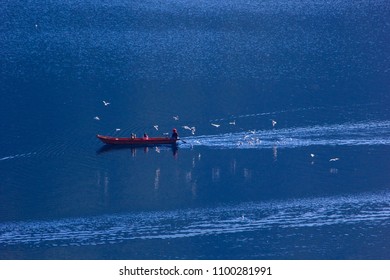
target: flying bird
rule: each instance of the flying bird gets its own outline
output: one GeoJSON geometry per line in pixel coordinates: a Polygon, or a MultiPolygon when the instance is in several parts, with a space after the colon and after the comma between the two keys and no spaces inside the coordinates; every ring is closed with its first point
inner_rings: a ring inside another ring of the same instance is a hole
{"type": "Polygon", "coordinates": [[[328,161],[331,162],[338,161],[340,159],[338,158],[333,158],[328,161]]]}
{"type": "Polygon", "coordinates": [[[277,123],[275,120],[274,120],[270,120],[272,121],[272,125],[274,128],[277,123]]]}
{"type": "Polygon", "coordinates": [[[229,122],[230,125],[236,125],[235,119],[234,121],[229,122]]]}
{"type": "Polygon", "coordinates": [[[111,105],[110,104],[110,102],[104,101],[105,100],[102,101],[105,106],[111,105]]]}
{"type": "Polygon", "coordinates": [[[181,127],[187,130],[190,130],[193,135],[195,134],[196,128],[195,127],[183,126],[181,127]]]}
{"type": "Polygon", "coordinates": [[[156,130],[160,129],[158,127],[158,125],[155,125],[153,126],[156,130]]]}
{"type": "Polygon", "coordinates": [[[97,116],[95,116],[94,119],[99,121],[101,119],[97,116]]]}
{"type": "Polygon", "coordinates": [[[211,123],[211,125],[218,128],[220,125],[221,124],[217,124],[211,123]]]}
{"type": "Polygon", "coordinates": [[[179,120],[179,116],[173,116],[173,119],[177,121],[179,120]]]}

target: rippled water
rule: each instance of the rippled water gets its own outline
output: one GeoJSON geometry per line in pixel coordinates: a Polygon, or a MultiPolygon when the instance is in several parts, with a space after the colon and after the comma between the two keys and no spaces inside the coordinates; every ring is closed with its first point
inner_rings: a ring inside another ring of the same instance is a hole
{"type": "MultiPolygon", "coordinates": [[[[305,229],[315,232],[325,230],[330,227],[335,227],[331,239],[339,240],[343,227],[362,228],[389,228],[390,214],[389,193],[380,194],[364,194],[348,197],[331,197],[316,199],[304,199],[284,201],[274,201],[263,203],[247,203],[209,208],[175,211],[153,212],[143,212],[130,214],[108,215],[92,217],[44,221],[3,223],[0,227],[0,242],[4,245],[13,245],[43,248],[59,247],[110,245],[123,243],[128,241],[137,242],[137,240],[171,240],[197,238],[219,237],[223,239],[226,234],[244,235],[247,240],[252,240],[267,231],[286,232],[286,229],[299,232],[305,229]]],[[[310,240],[304,245],[297,243],[294,249],[295,253],[299,255],[312,245],[310,240]]],[[[270,257],[280,258],[280,248],[272,248],[273,244],[268,244],[274,252],[270,257]]],[[[264,250],[260,250],[256,253],[251,252],[251,257],[264,257],[264,250]]],[[[335,249],[335,244],[323,249],[328,254],[335,249]]],[[[388,244],[384,245],[381,251],[388,249],[388,244]]],[[[246,243],[243,239],[238,243],[246,243]]],[[[377,234],[387,234],[378,232],[377,234]]]]}
{"type": "Polygon", "coordinates": [[[318,199],[275,201],[264,203],[249,203],[208,208],[177,211],[153,212],[102,216],[48,221],[22,222],[5,223],[1,225],[0,241],[5,244],[13,245],[17,244],[41,246],[73,246],[120,243],[131,239],[160,239],[183,238],[196,236],[219,235],[231,233],[252,232],[273,228],[283,228],[320,227],[332,225],[357,224],[364,224],[368,226],[382,225],[388,227],[390,219],[390,206],[388,193],[380,194],[365,194],[353,197],[330,197],[318,199]]]}
{"type": "Polygon", "coordinates": [[[354,1],[270,0],[262,1],[178,0],[162,1],[93,0],[29,1],[5,0],[1,8],[0,120],[0,259],[372,259],[389,259],[389,178],[390,156],[389,57],[390,7],[386,1],[354,1]],[[123,136],[147,133],[151,136],[169,135],[174,126],[182,138],[177,147],[119,148],[106,147],[96,138],[96,134],[123,136]]]}

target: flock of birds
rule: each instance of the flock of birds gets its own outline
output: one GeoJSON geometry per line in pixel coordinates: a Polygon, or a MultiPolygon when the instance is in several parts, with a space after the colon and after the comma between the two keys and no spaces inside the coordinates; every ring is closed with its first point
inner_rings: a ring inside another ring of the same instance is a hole
{"type": "MultiPolygon", "coordinates": [[[[193,126],[191,127],[187,126],[182,126],[183,129],[191,131],[192,135],[195,135],[196,128],[193,126]]],[[[219,128],[221,125],[222,124],[210,123],[211,125],[217,128],[219,128]]],[[[103,101],[104,106],[109,106],[111,103],[107,101],[103,100],[102,103],[103,101]]],[[[271,121],[272,123],[272,125],[274,128],[277,123],[276,121],[272,119],[271,121]]],[[[175,115],[177,116],[173,116],[173,118],[176,122],[177,121],[179,120],[179,116],[175,115]]],[[[235,120],[229,122],[229,125],[236,125],[236,124],[235,120]]],[[[159,126],[157,125],[152,126],[158,131],[159,130],[159,126]]],[[[94,119],[98,121],[100,120],[100,118],[99,116],[95,116],[94,119]]],[[[115,129],[118,131],[121,129],[115,129]]]]}
{"type": "MultiPolygon", "coordinates": [[[[196,127],[192,126],[191,127],[186,125],[182,126],[183,129],[191,131],[191,135],[195,135],[196,129],[196,127]]],[[[274,120],[274,119],[270,119],[272,127],[274,127],[277,125],[277,121],[274,120]]],[[[216,128],[218,128],[222,125],[220,124],[214,123],[210,123],[210,125],[216,128]]],[[[336,157],[334,158],[329,159],[329,162],[335,162],[341,159],[337,157],[336,157]]],[[[104,106],[109,106],[111,103],[107,101],[103,100],[102,103],[103,101],[104,106]]],[[[172,116],[175,121],[179,121],[179,117],[177,114],[176,116],[172,116]]],[[[234,120],[229,122],[229,125],[236,125],[236,121],[234,120]]],[[[159,126],[157,124],[152,126],[157,131],[159,130],[159,126]]],[[[99,116],[95,116],[94,119],[98,121],[100,120],[100,117],[99,116]]],[[[310,155],[311,158],[314,158],[316,155],[312,153],[310,155]]],[[[160,153],[160,150],[157,146],[156,148],[156,152],[160,153]]],[[[116,128],[116,130],[117,132],[121,130],[120,128],[116,128]]],[[[163,134],[167,134],[169,133],[165,133],[163,134]]],[[[252,133],[254,133],[253,130],[252,133]]]]}

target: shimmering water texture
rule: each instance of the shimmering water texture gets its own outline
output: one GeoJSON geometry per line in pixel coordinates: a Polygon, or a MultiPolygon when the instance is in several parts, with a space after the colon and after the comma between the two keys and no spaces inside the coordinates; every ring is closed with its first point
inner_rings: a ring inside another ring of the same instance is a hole
{"type": "Polygon", "coordinates": [[[390,60],[390,6],[387,0],[82,0],[1,0],[0,20],[0,259],[277,259],[389,259],[390,105],[390,60]],[[169,135],[174,127],[178,129],[181,139],[177,148],[163,147],[108,149],[96,138],[96,134],[128,138],[131,134],[155,136],[169,135]]]}
{"type": "Polygon", "coordinates": [[[252,237],[266,230],[311,228],[318,229],[324,229],[329,226],[350,226],[357,225],[372,228],[379,226],[389,229],[390,221],[390,193],[381,193],[379,194],[364,194],[353,196],[328,197],[315,199],[303,199],[284,201],[274,201],[263,203],[245,203],[237,205],[230,205],[213,208],[206,208],[158,212],[146,212],[100,216],[84,218],[64,219],[48,221],[12,222],[0,224],[0,245],[24,245],[36,247],[75,246],[111,244],[120,243],[128,240],[145,239],[171,239],[201,236],[216,236],[228,234],[247,233],[252,237]]]}
{"type": "Polygon", "coordinates": [[[268,130],[257,130],[255,129],[248,131],[236,133],[230,133],[218,135],[210,135],[185,138],[186,146],[205,146],[214,148],[229,149],[238,149],[285,148],[292,148],[319,145],[332,146],[381,145],[390,145],[390,121],[375,121],[371,122],[350,123],[329,125],[321,125],[306,127],[298,127],[268,130]]]}

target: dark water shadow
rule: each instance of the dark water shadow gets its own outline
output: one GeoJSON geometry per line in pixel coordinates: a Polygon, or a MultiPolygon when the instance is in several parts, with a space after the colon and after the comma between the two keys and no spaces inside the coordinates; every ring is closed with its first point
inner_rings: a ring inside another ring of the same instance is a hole
{"type": "Polygon", "coordinates": [[[104,145],[97,150],[96,153],[98,155],[104,154],[112,152],[127,150],[130,150],[132,154],[134,154],[138,151],[142,150],[144,152],[148,152],[152,149],[158,149],[158,150],[161,148],[170,149],[175,157],[177,155],[178,147],[178,145],[177,144],[173,144],[171,145],[136,145],[138,146],[130,145],[104,145]]]}

